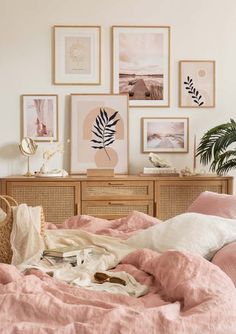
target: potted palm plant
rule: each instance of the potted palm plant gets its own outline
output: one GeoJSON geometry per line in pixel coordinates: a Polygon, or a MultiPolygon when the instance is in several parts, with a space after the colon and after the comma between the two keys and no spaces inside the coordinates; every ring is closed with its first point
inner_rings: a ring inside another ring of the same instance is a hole
{"type": "Polygon", "coordinates": [[[236,122],[231,118],[229,122],[214,127],[209,130],[203,135],[197,148],[196,155],[200,157],[200,162],[204,165],[211,163],[209,169],[210,171],[215,172],[220,175],[226,174],[232,169],[236,168],[236,148],[230,145],[236,142],[236,122]]]}

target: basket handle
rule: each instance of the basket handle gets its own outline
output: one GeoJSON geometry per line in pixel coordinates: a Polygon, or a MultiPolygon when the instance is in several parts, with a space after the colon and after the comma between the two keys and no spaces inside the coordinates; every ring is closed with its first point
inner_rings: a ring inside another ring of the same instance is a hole
{"type": "Polygon", "coordinates": [[[10,220],[11,214],[11,206],[9,202],[10,201],[12,201],[15,205],[19,205],[18,204],[15,199],[10,196],[6,195],[0,195],[0,199],[4,201],[7,207],[7,211],[6,216],[3,222],[0,222],[0,225],[3,226],[10,220]]]}

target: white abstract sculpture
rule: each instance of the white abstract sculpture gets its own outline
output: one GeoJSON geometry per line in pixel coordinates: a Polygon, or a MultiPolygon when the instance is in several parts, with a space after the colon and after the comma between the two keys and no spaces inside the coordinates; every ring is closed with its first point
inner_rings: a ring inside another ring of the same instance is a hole
{"type": "Polygon", "coordinates": [[[151,152],[149,155],[149,159],[152,164],[156,167],[163,168],[167,168],[171,167],[171,166],[168,162],[163,159],[162,159],[155,153],[151,152]]]}

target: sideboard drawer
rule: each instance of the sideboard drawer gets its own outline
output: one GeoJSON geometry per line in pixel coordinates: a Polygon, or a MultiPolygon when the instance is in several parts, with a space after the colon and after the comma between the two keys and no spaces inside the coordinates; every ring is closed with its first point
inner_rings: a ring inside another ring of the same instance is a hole
{"type": "Polygon", "coordinates": [[[131,212],[136,210],[153,216],[153,201],[114,201],[110,201],[82,201],[82,214],[108,219],[113,219],[122,217],[127,215],[131,212]]]}
{"type": "Polygon", "coordinates": [[[153,199],[153,181],[108,181],[104,182],[100,181],[92,182],[94,181],[87,181],[82,183],[82,200],[115,200],[119,199],[126,200],[147,199],[145,200],[153,199]]]}

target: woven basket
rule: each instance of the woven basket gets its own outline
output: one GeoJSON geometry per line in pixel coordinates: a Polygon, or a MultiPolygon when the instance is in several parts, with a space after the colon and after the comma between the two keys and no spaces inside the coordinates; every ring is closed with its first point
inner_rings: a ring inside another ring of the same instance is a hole
{"type": "MultiPolygon", "coordinates": [[[[10,196],[6,195],[0,195],[0,200],[1,200],[5,203],[6,207],[6,215],[4,221],[0,222],[0,262],[3,263],[11,263],[12,255],[11,243],[10,242],[10,237],[12,229],[13,221],[13,208],[14,206],[18,206],[18,204],[16,200],[10,196]]],[[[45,221],[43,209],[41,207],[41,235],[44,235],[45,229],[45,221]]]]}

